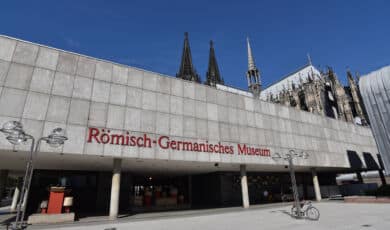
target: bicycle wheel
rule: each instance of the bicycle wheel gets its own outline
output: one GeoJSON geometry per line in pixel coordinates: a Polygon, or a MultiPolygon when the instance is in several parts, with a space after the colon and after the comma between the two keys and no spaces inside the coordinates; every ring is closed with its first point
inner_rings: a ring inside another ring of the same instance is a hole
{"type": "Polygon", "coordinates": [[[313,220],[318,220],[320,216],[319,210],[317,208],[313,207],[309,207],[306,211],[306,217],[307,215],[308,219],[313,220]]]}
{"type": "Polygon", "coordinates": [[[296,207],[294,205],[291,209],[291,215],[295,217],[298,216],[298,212],[296,207]]]}

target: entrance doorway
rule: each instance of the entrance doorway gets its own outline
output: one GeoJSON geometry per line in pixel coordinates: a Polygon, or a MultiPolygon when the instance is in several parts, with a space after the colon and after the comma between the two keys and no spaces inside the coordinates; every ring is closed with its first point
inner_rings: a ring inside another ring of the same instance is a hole
{"type": "Polygon", "coordinates": [[[172,176],[150,175],[135,175],[133,178],[130,193],[130,210],[133,212],[140,212],[157,211],[170,210],[187,209],[191,207],[190,177],[191,176],[172,176]]]}

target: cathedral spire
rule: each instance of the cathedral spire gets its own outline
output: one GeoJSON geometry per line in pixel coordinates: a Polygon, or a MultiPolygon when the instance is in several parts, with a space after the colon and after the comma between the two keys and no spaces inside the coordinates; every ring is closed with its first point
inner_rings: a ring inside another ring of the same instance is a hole
{"type": "Polygon", "coordinates": [[[192,60],[191,52],[189,43],[188,34],[189,33],[185,32],[185,36],[183,50],[181,62],[179,71],[176,75],[176,77],[191,81],[194,81],[200,83],[200,78],[195,69],[193,65],[192,60]]]}
{"type": "Polygon", "coordinates": [[[352,105],[356,113],[356,116],[360,118],[360,121],[362,125],[367,125],[367,121],[365,113],[363,107],[360,105],[362,105],[361,101],[362,101],[358,85],[353,76],[349,68],[347,68],[347,77],[349,85],[351,95],[352,99],[352,105]]]}
{"type": "Polygon", "coordinates": [[[247,38],[248,61],[248,65],[247,78],[249,91],[251,91],[253,95],[257,98],[259,97],[261,90],[261,83],[259,70],[257,68],[255,64],[251,48],[249,41],[249,38],[247,38]]]}
{"type": "Polygon", "coordinates": [[[249,38],[247,38],[247,42],[248,58],[248,70],[255,70],[257,69],[255,64],[251,48],[249,40],[249,38]]]}
{"type": "Polygon", "coordinates": [[[355,81],[349,68],[347,68],[347,78],[350,85],[353,83],[355,83],[355,81]]]}
{"type": "Polygon", "coordinates": [[[220,74],[216,58],[215,53],[213,42],[211,39],[210,44],[210,50],[209,57],[208,70],[206,74],[206,80],[205,84],[216,87],[216,84],[224,84],[224,82],[220,74]]]}
{"type": "Polygon", "coordinates": [[[311,57],[309,53],[307,53],[308,63],[311,67],[312,66],[312,62],[311,57]]]}
{"type": "Polygon", "coordinates": [[[333,83],[331,84],[337,85],[341,85],[337,77],[332,68],[328,66],[327,69],[328,67],[328,76],[329,80],[333,83]]]}

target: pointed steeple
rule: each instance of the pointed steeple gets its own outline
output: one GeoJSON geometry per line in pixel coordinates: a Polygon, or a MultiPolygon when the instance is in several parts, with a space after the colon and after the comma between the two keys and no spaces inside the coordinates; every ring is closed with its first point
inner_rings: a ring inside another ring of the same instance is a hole
{"type": "Polygon", "coordinates": [[[255,64],[251,48],[249,41],[249,38],[247,38],[248,61],[248,65],[247,78],[249,91],[254,95],[254,97],[258,98],[260,94],[261,90],[261,83],[259,70],[257,68],[255,64]]]}
{"type": "Polygon", "coordinates": [[[215,53],[214,47],[213,45],[213,41],[210,41],[210,50],[209,57],[208,70],[206,74],[206,80],[205,84],[216,87],[216,84],[224,84],[224,82],[220,74],[216,58],[215,53]]]}
{"type": "Polygon", "coordinates": [[[312,62],[311,57],[309,53],[307,53],[308,63],[308,65],[312,66],[312,62]]]}
{"type": "Polygon", "coordinates": [[[340,85],[340,83],[337,77],[332,68],[328,66],[327,69],[328,67],[328,77],[331,82],[335,85],[340,85]]]}
{"type": "Polygon", "coordinates": [[[354,78],[349,68],[347,68],[347,76],[350,89],[350,91],[352,98],[352,106],[353,106],[357,116],[360,117],[362,125],[367,125],[367,121],[366,116],[364,111],[364,107],[362,107],[360,91],[359,90],[357,83],[354,78]]]}
{"type": "Polygon", "coordinates": [[[191,81],[194,81],[200,83],[200,78],[195,69],[193,65],[192,60],[191,52],[189,43],[188,34],[189,33],[185,32],[185,36],[183,50],[181,62],[179,71],[176,75],[176,77],[191,81]]]}
{"type": "Polygon", "coordinates": [[[257,69],[255,64],[251,48],[249,40],[249,38],[247,38],[247,44],[248,60],[248,70],[255,70],[257,69]]]}
{"type": "Polygon", "coordinates": [[[347,68],[347,78],[350,85],[355,83],[355,81],[349,68],[347,68]]]}

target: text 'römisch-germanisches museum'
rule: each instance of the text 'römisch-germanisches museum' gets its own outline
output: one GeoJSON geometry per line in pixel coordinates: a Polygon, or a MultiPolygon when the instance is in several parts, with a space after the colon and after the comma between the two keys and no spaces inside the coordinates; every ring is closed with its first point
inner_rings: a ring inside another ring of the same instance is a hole
{"type": "MultiPolygon", "coordinates": [[[[36,213],[53,212],[57,207],[48,201],[50,192],[56,193],[61,190],[70,210],[78,216],[97,213],[115,218],[119,213],[211,207],[244,206],[289,200],[292,194],[288,163],[283,156],[293,150],[296,155],[294,163],[299,194],[308,200],[340,194],[335,181],[336,174],[381,169],[376,145],[355,78],[350,71],[347,75],[349,86],[343,86],[331,68],[321,72],[312,64],[310,58],[306,65],[267,88],[262,86],[260,69],[256,66],[249,40],[247,41],[248,57],[248,70],[243,70],[242,80],[248,82],[248,90],[241,90],[226,85],[218,66],[213,42],[210,43],[210,59],[205,82],[201,80],[192,63],[188,34],[186,34],[180,67],[176,77],[166,76],[148,71],[32,43],[5,36],[0,36],[0,126],[14,120],[23,125],[23,130],[35,138],[50,136],[53,129],[66,130],[67,140],[61,145],[54,145],[47,139],[42,140],[34,161],[34,173],[32,177],[26,210],[26,216],[36,213]]],[[[22,177],[30,149],[30,144],[13,145],[2,135],[0,141],[0,166],[2,174],[22,177]]]]}

